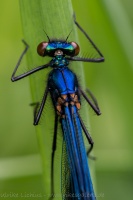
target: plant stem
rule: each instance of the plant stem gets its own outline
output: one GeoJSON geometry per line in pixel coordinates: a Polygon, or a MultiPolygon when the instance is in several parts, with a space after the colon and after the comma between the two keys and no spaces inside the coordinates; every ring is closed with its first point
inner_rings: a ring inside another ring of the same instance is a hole
{"type": "MultiPolygon", "coordinates": [[[[78,40],[73,21],[73,11],[72,6],[70,0],[64,0],[66,1],[60,0],[57,1],[53,0],[34,0],[30,1],[26,0],[20,0],[20,5],[22,20],[23,30],[24,34],[24,38],[29,45],[30,49],[27,55],[28,66],[33,68],[41,64],[45,64],[48,62],[46,58],[40,58],[36,52],[36,48],[39,43],[43,41],[47,41],[47,37],[44,30],[50,38],[66,38],[72,29],[69,39],[77,42],[78,44],[78,40]]],[[[44,108],[45,116],[41,125],[36,127],[37,135],[42,162],[43,170],[44,190],[45,194],[50,194],[50,167],[52,144],[53,133],[54,115],[54,110],[50,108],[52,106],[50,98],[44,108]]],[[[44,70],[30,77],[30,85],[32,98],[33,102],[40,101],[41,97],[45,89],[45,84],[47,80],[47,76],[48,70],[44,70]]],[[[56,182],[55,187],[56,194],[60,194],[61,190],[61,182],[60,178],[61,164],[62,138],[62,134],[59,132],[57,142],[57,147],[55,161],[56,165],[55,170],[55,178],[56,182]]],[[[84,86],[84,78],[83,71],[81,63],[76,62],[75,65],[73,62],[72,69],[75,67],[76,74],[80,74],[80,84],[84,86]]],[[[87,115],[86,109],[84,107],[84,115],[87,115]]]]}

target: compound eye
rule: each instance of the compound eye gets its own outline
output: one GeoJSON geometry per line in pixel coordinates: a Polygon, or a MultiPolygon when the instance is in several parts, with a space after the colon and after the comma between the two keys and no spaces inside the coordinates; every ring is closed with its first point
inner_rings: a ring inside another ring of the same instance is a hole
{"type": "Polygon", "coordinates": [[[74,50],[75,50],[74,55],[75,56],[79,54],[80,49],[79,45],[75,42],[73,42],[69,43],[73,46],[74,50]]]}
{"type": "Polygon", "coordinates": [[[40,56],[44,57],[46,54],[46,48],[48,44],[48,42],[41,42],[37,47],[37,52],[40,56]]]}

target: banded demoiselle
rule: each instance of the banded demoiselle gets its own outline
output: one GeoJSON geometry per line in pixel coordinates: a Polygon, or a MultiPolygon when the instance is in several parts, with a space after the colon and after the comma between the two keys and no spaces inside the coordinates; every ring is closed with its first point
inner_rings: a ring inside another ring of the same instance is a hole
{"type": "Polygon", "coordinates": [[[81,106],[81,94],[98,116],[101,114],[96,100],[92,93],[88,90],[91,100],[81,88],[78,82],[76,74],[72,72],[69,68],[69,62],[79,61],[86,62],[94,62],[98,63],[104,61],[104,58],[101,52],[90,38],[89,36],[77,22],[74,15],[74,22],[79,29],[84,35],[88,40],[89,42],[98,53],[98,58],[83,58],[78,56],[80,49],[79,45],[75,42],[68,42],[67,40],[69,36],[64,40],[51,40],[46,33],[48,42],[42,42],[38,45],[37,50],[38,54],[43,57],[48,56],[52,58],[50,62],[44,65],[35,68],[21,75],[15,76],[17,70],[23,57],[27,51],[29,46],[23,39],[23,42],[26,47],[21,55],[17,64],[13,72],[11,79],[13,82],[19,80],[36,72],[46,68],[51,67],[52,69],[48,76],[47,84],[41,103],[36,103],[34,111],[34,125],[38,125],[48,94],[50,93],[54,108],[55,112],[55,124],[54,128],[53,149],[51,157],[51,200],[54,195],[54,180],[53,176],[54,162],[54,157],[56,148],[57,130],[58,119],[60,118],[60,122],[62,127],[63,142],[62,155],[62,176],[61,180],[62,190],[62,199],[67,200],[71,199],[84,200],[95,200],[96,198],[94,192],[89,169],[88,163],[87,156],[91,151],[93,147],[93,141],[82,120],[78,112],[81,106]],[[90,149],[86,152],[82,134],[82,130],[84,132],[88,141],[90,145],[90,149]]]}

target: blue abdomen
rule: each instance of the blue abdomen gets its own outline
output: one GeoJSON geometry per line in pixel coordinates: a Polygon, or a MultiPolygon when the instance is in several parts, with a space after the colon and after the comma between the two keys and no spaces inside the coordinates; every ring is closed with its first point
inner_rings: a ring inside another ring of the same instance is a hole
{"type": "Polygon", "coordinates": [[[77,84],[77,80],[75,75],[71,70],[66,67],[62,67],[64,68],[54,68],[50,74],[49,75],[49,82],[50,90],[55,91],[53,90],[57,90],[59,95],[64,94],[69,94],[74,93],[76,92],[77,84]]]}

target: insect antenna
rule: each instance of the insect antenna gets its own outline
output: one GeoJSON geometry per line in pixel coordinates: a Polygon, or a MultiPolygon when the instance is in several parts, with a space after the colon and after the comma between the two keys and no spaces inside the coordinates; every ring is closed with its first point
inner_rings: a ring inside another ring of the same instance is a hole
{"type": "Polygon", "coordinates": [[[47,37],[49,42],[50,42],[50,39],[45,30],[43,29],[44,32],[47,37]]]}
{"type": "Polygon", "coordinates": [[[65,40],[66,43],[68,39],[72,31],[72,29],[65,40]]]}

